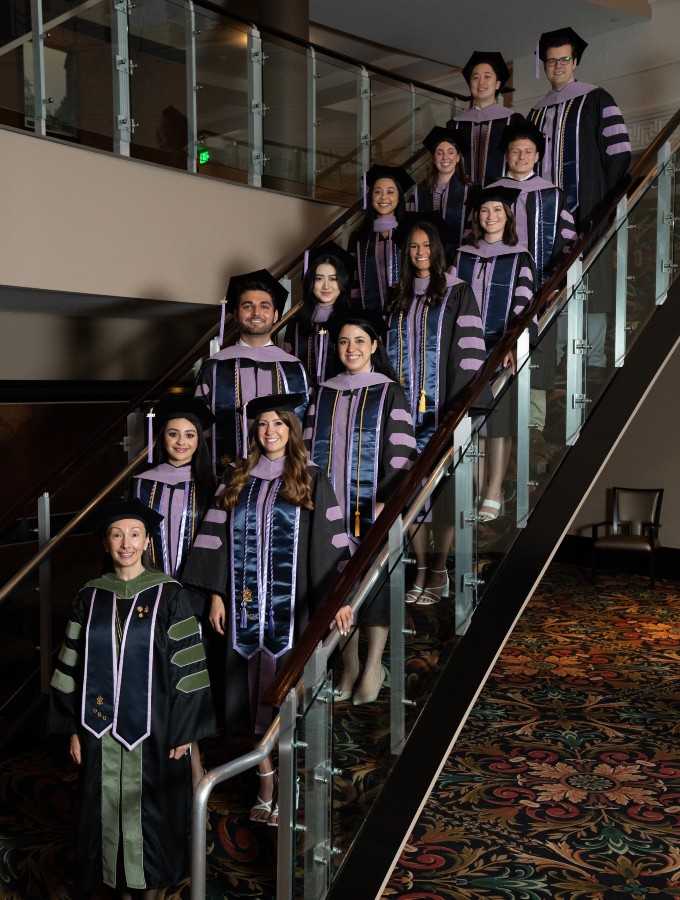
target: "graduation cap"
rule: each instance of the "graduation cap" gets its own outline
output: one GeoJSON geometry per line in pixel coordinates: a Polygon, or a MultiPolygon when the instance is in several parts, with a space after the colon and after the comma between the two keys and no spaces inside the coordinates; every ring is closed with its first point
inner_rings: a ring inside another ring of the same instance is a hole
{"type": "Polygon", "coordinates": [[[339,315],[333,317],[328,324],[332,338],[336,341],[342,328],[347,325],[355,325],[368,333],[374,339],[383,339],[387,331],[387,325],[384,316],[376,310],[364,309],[362,310],[346,311],[339,315]]]}
{"type": "Polygon", "coordinates": [[[154,423],[156,430],[156,434],[160,434],[165,424],[171,419],[195,417],[198,421],[203,432],[211,427],[215,420],[214,415],[202,400],[197,398],[177,395],[168,395],[147,413],[148,426],[147,431],[147,460],[151,464],[153,456],[154,423]]]}
{"type": "Polygon", "coordinates": [[[501,53],[496,51],[474,51],[463,68],[462,71],[463,76],[469,85],[473,69],[480,63],[486,63],[491,66],[502,86],[510,79],[510,72],[505,62],[501,53]]]}
{"type": "Polygon", "coordinates": [[[227,311],[234,314],[237,308],[240,297],[246,290],[263,290],[272,296],[277,310],[281,317],[289,292],[265,268],[255,271],[233,276],[230,279],[225,299],[227,311]]]}
{"type": "Polygon", "coordinates": [[[516,140],[524,138],[531,140],[535,145],[540,156],[542,156],[545,148],[545,138],[543,134],[533,122],[526,120],[506,126],[501,135],[498,146],[502,153],[506,151],[510,143],[516,140]]]}
{"type": "Polygon", "coordinates": [[[403,245],[418,225],[427,224],[436,230],[443,244],[451,237],[451,231],[450,227],[439,211],[409,211],[403,215],[401,220],[394,234],[394,240],[398,245],[403,245]]]}
{"type": "Polygon", "coordinates": [[[548,49],[569,44],[573,47],[573,56],[580,62],[583,53],[588,45],[571,27],[567,27],[543,33],[540,37],[538,44],[538,54],[541,61],[545,62],[548,49]]]}
{"type": "Polygon", "coordinates": [[[101,505],[95,508],[88,518],[88,524],[98,537],[104,537],[109,526],[114,523],[126,519],[135,519],[141,521],[149,534],[153,533],[163,520],[163,516],[159,513],[145,505],[138,497],[128,500],[121,500],[101,505]]]}
{"type": "Polygon", "coordinates": [[[447,142],[454,145],[462,156],[470,150],[470,143],[468,138],[462,130],[439,126],[435,126],[431,130],[421,143],[433,154],[440,143],[447,142]]]}
{"type": "Polygon", "coordinates": [[[467,205],[473,209],[478,210],[484,203],[492,201],[499,201],[510,207],[516,200],[521,193],[520,189],[511,188],[500,185],[483,188],[473,188],[468,192],[467,201],[467,205]]]}
{"type": "Polygon", "coordinates": [[[265,395],[254,398],[244,404],[243,409],[247,418],[252,419],[260,415],[265,412],[273,411],[278,412],[285,410],[295,412],[296,408],[305,402],[307,398],[305,393],[300,392],[298,393],[285,393],[265,395]]]}
{"type": "Polygon", "coordinates": [[[320,257],[333,257],[342,265],[346,272],[350,280],[353,276],[356,266],[356,261],[352,254],[345,250],[333,241],[329,241],[314,247],[305,252],[304,270],[305,274],[315,263],[320,257]]]}

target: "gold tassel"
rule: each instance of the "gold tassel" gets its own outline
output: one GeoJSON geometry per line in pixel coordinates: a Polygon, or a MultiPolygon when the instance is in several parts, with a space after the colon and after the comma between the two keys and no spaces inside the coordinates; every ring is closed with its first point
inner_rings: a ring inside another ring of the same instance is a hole
{"type": "Polygon", "coordinates": [[[419,413],[426,413],[426,393],[423,388],[420,393],[419,408],[419,413]]]}
{"type": "Polygon", "coordinates": [[[358,509],[355,512],[355,516],[354,535],[356,538],[360,538],[360,513],[358,509]]]}

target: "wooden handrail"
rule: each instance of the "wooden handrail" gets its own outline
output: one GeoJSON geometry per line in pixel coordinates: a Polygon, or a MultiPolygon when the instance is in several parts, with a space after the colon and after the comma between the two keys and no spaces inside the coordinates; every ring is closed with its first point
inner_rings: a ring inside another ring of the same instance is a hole
{"type": "Polygon", "coordinates": [[[620,199],[636,188],[655,163],[658,150],[671,136],[680,123],[680,108],[617,187],[604,198],[564,264],[550,276],[525,312],[504,336],[478,372],[456,396],[449,410],[416,462],[386,504],[382,512],[333,586],[289,654],[281,670],[263,698],[266,704],[280,705],[288,692],[299,680],[306,663],[328,630],[328,624],[346,602],[354,584],[363,578],[376,554],[385,543],[390,529],[420,484],[425,479],[442,453],[450,447],[454,429],[474,404],[476,397],[488,384],[497,368],[532,319],[554,301],[554,294],[572,264],[583,254],[610,219],[620,199]]]}

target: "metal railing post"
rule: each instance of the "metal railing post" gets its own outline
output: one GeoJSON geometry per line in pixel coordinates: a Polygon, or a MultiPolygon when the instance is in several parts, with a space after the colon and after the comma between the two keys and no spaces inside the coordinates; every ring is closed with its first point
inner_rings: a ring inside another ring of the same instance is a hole
{"type": "Polygon", "coordinates": [[[626,352],[627,297],[628,275],[628,217],[627,198],[623,197],[617,205],[616,220],[617,229],[616,250],[616,277],[614,342],[614,367],[622,367],[626,352]]]}
{"type": "Polygon", "coordinates": [[[400,514],[390,529],[388,541],[389,547],[389,560],[388,564],[390,600],[390,659],[391,677],[390,700],[390,747],[392,755],[399,755],[402,751],[405,739],[405,633],[413,633],[405,630],[405,584],[403,544],[403,518],[400,514]]]}
{"type": "Polygon", "coordinates": [[[129,57],[128,22],[131,0],[114,0],[114,12],[111,18],[112,34],[114,120],[113,124],[114,144],[114,153],[123,156],[130,156],[130,145],[135,124],[131,114],[130,93],[130,78],[134,67],[129,57]]]}
{"type": "Polygon", "coordinates": [[[186,0],[185,35],[186,57],[186,93],[187,115],[187,171],[194,173],[198,172],[198,127],[197,104],[197,92],[202,88],[197,82],[196,37],[201,32],[196,30],[195,13],[193,0],[186,0]]]}
{"type": "MultiPolygon", "coordinates": [[[[48,694],[50,689],[52,662],[52,570],[51,557],[47,556],[39,566],[40,652],[40,672],[41,694],[48,694]]],[[[50,493],[44,493],[38,502],[38,544],[40,549],[50,540],[51,534],[50,509],[50,493]]]]}
{"type": "Polygon", "coordinates": [[[317,118],[317,88],[319,76],[317,69],[317,61],[314,47],[309,47],[307,53],[307,105],[308,115],[307,138],[307,183],[312,189],[312,196],[317,183],[318,163],[317,130],[321,123],[317,118]]]}
{"type": "Polygon", "coordinates": [[[52,102],[46,98],[44,45],[45,37],[43,23],[42,0],[31,0],[32,42],[33,57],[34,129],[36,135],[46,136],[47,103],[52,102]]]}
{"type": "Polygon", "coordinates": [[[530,407],[531,377],[529,331],[525,328],[517,342],[517,389],[517,469],[516,482],[517,488],[516,517],[517,527],[524,527],[527,523],[529,511],[530,463],[530,407]]]}
{"type": "Polygon", "coordinates": [[[566,392],[567,403],[566,412],[566,428],[565,443],[572,446],[577,441],[584,417],[584,409],[587,399],[583,392],[584,382],[583,364],[587,343],[584,337],[585,309],[587,297],[587,275],[582,274],[582,262],[579,258],[570,268],[567,273],[567,323],[566,362],[567,385],[566,392]]]}
{"type": "Polygon", "coordinates": [[[673,211],[671,207],[672,168],[669,164],[671,157],[671,148],[670,141],[666,141],[660,149],[657,158],[658,169],[657,184],[657,212],[656,245],[657,254],[656,265],[656,283],[655,302],[658,306],[665,302],[671,282],[672,273],[677,267],[672,258],[671,247],[671,233],[674,220],[673,211]]]}
{"type": "Polygon", "coordinates": [[[455,621],[454,630],[456,634],[464,634],[467,628],[476,602],[478,581],[473,555],[475,530],[479,521],[474,496],[474,469],[480,453],[471,443],[472,429],[472,419],[467,415],[454,430],[453,439],[454,447],[458,447],[459,458],[454,470],[455,498],[455,621]]]}
{"type": "Polygon", "coordinates": [[[372,94],[370,77],[367,70],[362,67],[360,71],[358,86],[358,113],[357,120],[358,176],[359,180],[358,189],[361,194],[363,188],[361,181],[363,173],[371,166],[371,102],[372,94]]]}
{"type": "Polygon", "coordinates": [[[277,891],[276,896],[282,900],[293,900],[293,875],[294,869],[293,858],[296,828],[296,811],[295,798],[296,768],[294,751],[298,704],[295,690],[291,690],[280,709],[279,764],[279,782],[278,797],[279,819],[277,850],[277,891]]]}
{"type": "Polygon", "coordinates": [[[248,176],[248,185],[260,187],[265,164],[267,160],[264,153],[263,118],[267,109],[263,101],[263,75],[262,70],[266,57],[262,50],[262,42],[259,30],[251,24],[248,34],[248,91],[249,105],[248,128],[248,138],[250,153],[250,162],[248,176]]]}

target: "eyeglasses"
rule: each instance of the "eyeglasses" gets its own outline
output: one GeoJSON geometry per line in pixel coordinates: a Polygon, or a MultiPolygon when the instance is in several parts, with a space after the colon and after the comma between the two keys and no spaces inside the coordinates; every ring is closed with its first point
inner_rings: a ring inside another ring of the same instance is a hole
{"type": "Polygon", "coordinates": [[[546,59],[544,63],[545,67],[550,68],[554,68],[558,64],[566,65],[573,60],[573,56],[565,56],[560,58],[552,58],[546,59]]]}

